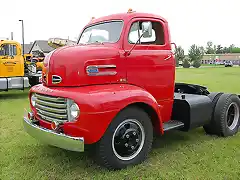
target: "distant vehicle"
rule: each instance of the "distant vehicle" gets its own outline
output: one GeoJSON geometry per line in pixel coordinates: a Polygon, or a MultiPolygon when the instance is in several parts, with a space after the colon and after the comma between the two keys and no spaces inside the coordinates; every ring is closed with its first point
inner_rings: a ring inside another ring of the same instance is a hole
{"type": "Polygon", "coordinates": [[[232,61],[226,61],[224,65],[226,66],[224,67],[232,67],[233,65],[232,61]]]}

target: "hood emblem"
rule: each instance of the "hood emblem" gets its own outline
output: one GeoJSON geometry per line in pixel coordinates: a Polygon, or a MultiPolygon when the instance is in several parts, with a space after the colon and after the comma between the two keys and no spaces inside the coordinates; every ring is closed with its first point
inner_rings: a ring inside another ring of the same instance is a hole
{"type": "Polygon", "coordinates": [[[112,65],[108,64],[110,65],[90,65],[86,67],[86,72],[88,76],[101,76],[112,75],[116,75],[117,73],[115,69],[116,69],[116,65],[112,65]],[[103,71],[101,71],[101,69],[106,69],[103,71]]]}
{"type": "Polygon", "coordinates": [[[61,76],[56,75],[52,75],[52,84],[58,84],[62,82],[62,80],[61,76]]]}

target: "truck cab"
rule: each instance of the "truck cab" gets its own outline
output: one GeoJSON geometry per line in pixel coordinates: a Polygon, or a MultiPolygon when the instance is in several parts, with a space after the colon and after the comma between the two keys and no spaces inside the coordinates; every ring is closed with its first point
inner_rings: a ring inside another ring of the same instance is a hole
{"type": "Polygon", "coordinates": [[[15,41],[11,41],[7,40],[8,41],[2,40],[0,42],[0,77],[8,77],[23,76],[24,74],[24,59],[22,55],[21,54],[21,47],[19,43],[15,41]]]}
{"type": "Polygon", "coordinates": [[[35,85],[39,83],[39,78],[40,78],[42,74],[36,72],[36,64],[34,63],[28,63],[27,57],[31,57],[32,56],[28,54],[22,55],[22,49],[21,45],[17,41],[9,40],[0,40],[0,91],[7,91],[11,89],[21,89],[23,90],[28,87],[31,86],[35,85]]]}
{"type": "Polygon", "coordinates": [[[152,146],[154,132],[162,135],[167,131],[174,129],[186,131],[198,127],[203,127],[208,134],[216,134],[226,136],[236,134],[236,130],[239,126],[239,116],[240,102],[238,94],[210,93],[205,86],[175,82],[175,61],[173,48],[175,44],[171,42],[169,26],[167,20],[158,15],[134,12],[130,10],[126,13],[115,14],[91,20],[81,31],[77,44],[58,48],[47,55],[44,60],[43,77],[43,84],[37,85],[31,88],[29,93],[30,111],[26,111],[23,121],[24,127],[27,133],[44,143],[72,151],[83,152],[85,145],[95,145],[97,162],[110,169],[120,169],[132,165],[138,164],[145,160],[152,146]],[[222,112],[226,114],[235,112],[228,126],[221,127],[229,120],[226,118],[220,118],[222,112]],[[227,109],[228,105],[231,110],[227,109]]]}

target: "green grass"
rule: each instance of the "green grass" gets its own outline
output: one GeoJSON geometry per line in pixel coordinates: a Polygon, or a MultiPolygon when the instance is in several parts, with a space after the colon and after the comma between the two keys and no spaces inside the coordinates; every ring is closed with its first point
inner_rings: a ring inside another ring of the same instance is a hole
{"type": "MultiPolygon", "coordinates": [[[[240,173],[239,166],[240,168],[240,133],[235,136],[227,138],[221,138],[205,135],[202,128],[195,129],[187,133],[174,131],[168,133],[161,137],[156,137],[152,150],[147,161],[140,165],[119,171],[111,172],[97,166],[93,161],[89,153],[75,153],[41,144],[23,131],[21,120],[23,115],[23,108],[28,107],[27,92],[15,91],[6,92],[0,93],[0,175],[0,179],[4,180],[17,179],[32,179],[36,180],[41,179],[68,179],[66,180],[82,179],[175,179],[239,179],[240,173]]],[[[177,82],[186,82],[202,84],[208,86],[211,91],[219,91],[236,93],[240,93],[240,68],[202,68],[198,69],[177,69],[177,82]]]]}

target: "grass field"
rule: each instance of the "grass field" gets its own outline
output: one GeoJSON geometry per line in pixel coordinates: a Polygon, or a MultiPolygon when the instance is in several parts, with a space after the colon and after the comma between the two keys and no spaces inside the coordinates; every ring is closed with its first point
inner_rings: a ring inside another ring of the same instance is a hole
{"type": "MultiPolygon", "coordinates": [[[[152,150],[147,161],[140,165],[119,171],[111,172],[97,166],[93,161],[88,153],[75,153],[41,144],[23,131],[21,120],[23,115],[23,108],[28,107],[27,92],[15,91],[0,93],[0,179],[3,180],[48,179],[54,180],[63,179],[69,180],[84,179],[175,179],[239,179],[240,173],[240,133],[234,137],[226,138],[221,138],[205,135],[203,129],[199,128],[186,133],[174,131],[169,132],[162,137],[156,137],[152,150]]],[[[236,93],[240,93],[240,68],[211,68],[189,69],[177,69],[177,81],[202,84],[208,86],[210,91],[219,91],[236,93]]]]}

